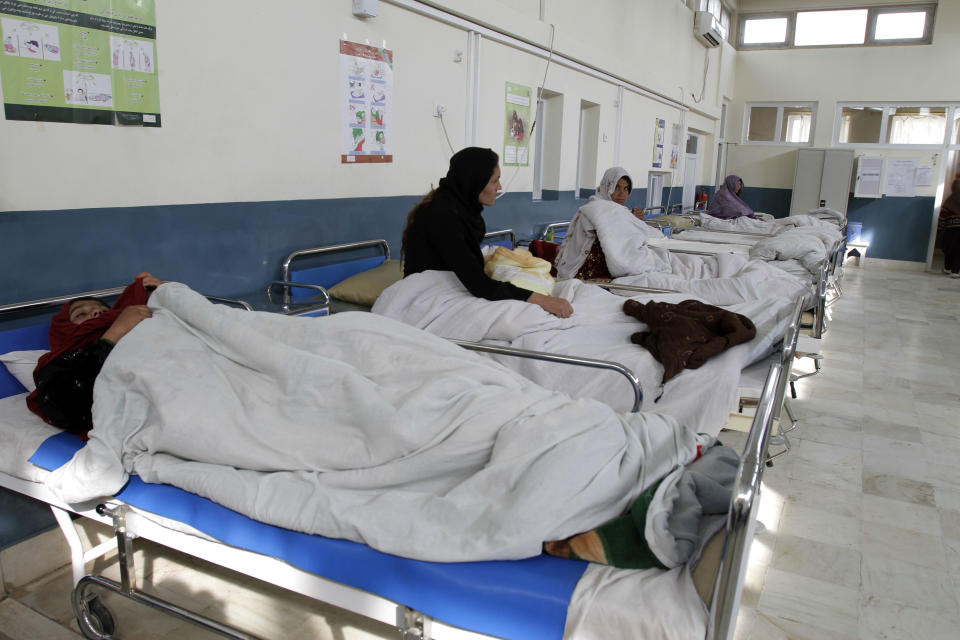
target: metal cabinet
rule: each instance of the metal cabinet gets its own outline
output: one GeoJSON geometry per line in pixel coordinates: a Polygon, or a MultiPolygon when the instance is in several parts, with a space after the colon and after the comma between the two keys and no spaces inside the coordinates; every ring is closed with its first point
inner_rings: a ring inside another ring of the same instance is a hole
{"type": "Polygon", "coordinates": [[[790,215],[804,214],[813,209],[821,207],[828,207],[846,214],[853,174],[854,156],[853,150],[841,149],[798,149],[794,183],[791,200],[790,215]]]}

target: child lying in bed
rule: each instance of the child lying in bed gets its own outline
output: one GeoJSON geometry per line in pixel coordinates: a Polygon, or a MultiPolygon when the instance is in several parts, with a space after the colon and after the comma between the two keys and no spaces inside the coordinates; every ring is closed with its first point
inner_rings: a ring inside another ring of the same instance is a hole
{"type": "Polygon", "coordinates": [[[47,422],[66,431],[83,435],[92,428],[91,415],[94,382],[113,346],[141,321],[151,316],[151,311],[145,304],[152,290],[162,282],[147,272],[142,272],[121,294],[112,308],[99,298],[81,297],[65,303],[51,321],[49,337],[51,351],[40,359],[34,372],[36,390],[27,397],[28,408],[47,422]]]}

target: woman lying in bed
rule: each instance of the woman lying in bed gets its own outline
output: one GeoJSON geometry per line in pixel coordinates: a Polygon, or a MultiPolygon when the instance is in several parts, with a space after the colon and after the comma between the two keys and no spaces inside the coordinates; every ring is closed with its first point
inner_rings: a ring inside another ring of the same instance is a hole
{"type": "Polygon", "coordinates": [[[65,303],[51,321],[49,337],[51,351],[40,359],[34,372],[36,390],[27,397],[28,407],[48,423],[72,433],[84,434],[91,429],[91,412],[94,382],[106,359],[117,342],[139,323],[152,315],[146,303],[152,290],[162,283],[148,272],[142,272],[121,294],[112,307],[98,298],[80,297],[65,303]]]}
{"type": "Polygon", "coordinates": [[[484,206],[494,205],[500,185],[500,171],[497,154],[489,149],[470,147],[457,152],[451,159],[448,173],[430,193],[409,213],[402,239],[405,276],[429,270],[452,271],[472,295],[489,300],[515,299],[532,303],[561,318],[569,317],[573,312],[572,306],[564,299],[529,291],[505,282],[494,281],[484,273],[484,260],[479,246],[486,230],[485,222],[481,214],[484,206]]]}
{"type": "MultiPolygon", "coordinates": [[[[68,504],[115,494],[133,473],[146,482],[173,484],[262,521],[300,531],[362,542],[387,553],[440,562],[521,558],[540,555],[544,541],[567,541],[555,554],[589,556],[571,536],[594,529],[628,512],[640,517],[637,500],[646,492],[687,513],[683,503],[671,497],[674,486],[681,492],[705,467],[691,464],[709,447],[704,461],[719,457],[711,476],[729,487],[737,467],[737,455],[665,415],[619,413],[600,403],[549,391],[489,360],[425,332],[371,313],[340,313],[321,320],[242,311],[212,304],[180,283],[165,283],[150,297],[151,319],[131,329],[112,351],[96,380],[90,441],[67,464],[51,473],[47,485],[68,504]]],[[[688,561],[696,549],[679,549],[676,532],[666,536],[669,552],[622,560],[674,566],[688,561]]],[[[712,508],[703,499],[697,513],[718,515],[721,527],[730,489],[712,508]]],[[[614,553],[626,542],[615,535],[624,523],[615,523],[615,531],[599,531],[614,553]]],[[[619,563],[615,553],[605,561],[619,563]]]]}

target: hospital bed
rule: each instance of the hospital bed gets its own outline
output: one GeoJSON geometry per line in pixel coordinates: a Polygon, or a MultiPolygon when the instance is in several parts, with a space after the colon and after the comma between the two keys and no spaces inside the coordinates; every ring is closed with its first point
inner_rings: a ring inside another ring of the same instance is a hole
{"type": "MultiPolygon", "coordinates": [[[[684,232],[680,231],[680,238],[667,237],[646,241],[649,246],[661,248],[675,254],[685,254],[705,257],[726,254],[741,255],[745,257],[749,257],[751,245],[743,242],[735,236],[731,235],[731,241],[727,242],[722,236],[715,240],[699,240],[689,241],[681,239],[684,232]]],[[[800,277],[810,277],[811,281],[815,286],[818,280],[818,274],[812,274],[795,260],[787,261],[770,261],[771,264],[800,277]]],[[[555,234],[565,234],[570,223],[553,223],[549,226],[555,234]]],[[[840,252],[845,244],[841,239],[840,247],[834,247],[834,252],[828,257],[832,265],[838,255],[843,256],[840,252]]],[[[544,251],[546,239],[542,232],[536,240],[541,243],[537,249],[544,251]]],[[[659,228],[655,222],[651,225],[659,228]]]]}
{"type": "MultiPolygon", "coordinates": [[[[666,413],[687,421],[701,431],[716,434],[727,419],[730,399],[721,399],[733,393],[742,367],[767,354],[782,337],[790,319],[788,315],[792,302],[784,300],[778,307],[764,306],[761,316],[766,319],[746,354],[742,349],[734,354],[721,353],[699,369],[686,370],[663,386],[661,380],[662,371],[645,348],[630,345],[629,334],[613,336],[627,323],[636,323],[620,312],[621,324],[596,333],[591,330],[564,333],[559,341],[544,333],[530,334],[512,342],[471,336],[467,339],[458,331],[446,332],[435,323],[426,330],[453,340],[462,346],[487,353],[501,363],[543,386],[573,395],[598,399],[621,411],[641,409],[666,413]],[[602,371],[585,372],[580,369],[561,370],[545,363],[586,364],[602,371]]],[[[297,250],[283,263],[282,278],[289,280],[322,283],[330,287],[333,313],[369,309],[384,289],[400,278],[399,269],[390,273],[389,248],[384,240],[372,240],[297,250]],[[372,250],[376,257],[365,255],[372,250]]],[[[656,287],[626,286],[614,287],[596,283],[605,288],[651,299],[667,299],[676,302],[689,298],[689,294],[656,287]]],[[[485,242],[512,242],[512,232],[505,230],[488,233],[485,242]]],[[[418,298],[420,304],[434,294],[428,286],[418,298]]],[[[488,306],[481,302],[475,310],[479,316],[488,306]]],[[[415,322],[391,316],[417,326],[415,322]]]]}
{"type": "MultiPolygon", "coordinates": [[[[75,437],[51,428],[25,409],[23,386],[6,369],[0,374],[0,486],[49,504],[69,545],[74,586],[72,604],[83,634],[89,638],[124,637],[99,595],[106,590],[232,638],[253,638],[231,626],[170,603],[137,587],[133,542],[139,537],[298,593],[396,626],[404,638],[473,639],[492,637],[519,638],[560,638],[566,633],[589,632],[591,597],[616,582],[637,589],[619,603],[607,602],[608,614],[622,615],[627,624],[622,637],[633,637],[645,620],[670,618],[662,594],[669,591],[667,572],[613,570],[616,581],[604,580],[588,564],[544,556],[509,562],[437,563],[415,561],[379,553],[361,544],[303,534],[260,523],[170,485],[146,484],[134,476],[118,495],[84,506],[64,504],[44,484],[48,472],[66,462],[83,444],[75,437]],[[113,528],[116,539],[84,549],[73,516],[88,518],[113,528]],[[121,581],[86,573],[89,562],[116,551],[121,581]],[[644,597],[657,600],[644,609],[644,597]],[[570,630],[571,619],[581,626],[570,630]]],[[[742,457],[725,529],[714,541],[700,565],[707,574],[700,587],[703,597],[685,617],[707,614],[709,636],[726,639],[733,635],[755,522],[777,391],[785,376],[784,369],[776,363],[769,370],[742,457]]],[[[0,331],[0,353],[45,349],[47,325],[39,324],[0,331]]],[[[17,311],[58,304],[51,300],[18,304],[17,311]]],[[[681,611],[692,604],[686,600],[678,605],[681,611]]]]}

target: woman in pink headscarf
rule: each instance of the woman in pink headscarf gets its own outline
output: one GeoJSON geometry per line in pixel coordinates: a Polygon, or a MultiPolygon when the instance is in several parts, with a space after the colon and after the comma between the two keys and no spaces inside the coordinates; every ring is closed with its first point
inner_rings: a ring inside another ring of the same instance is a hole
{"type": "Polygon", "coordinates": [[[743,181],[739,176],[729,175],[715,195],[707,213],[711,216],[723,219],[731,219],[744,216],[752,218],[756,217],[752,209],[739,195],[743,187],[743,181]]]}

